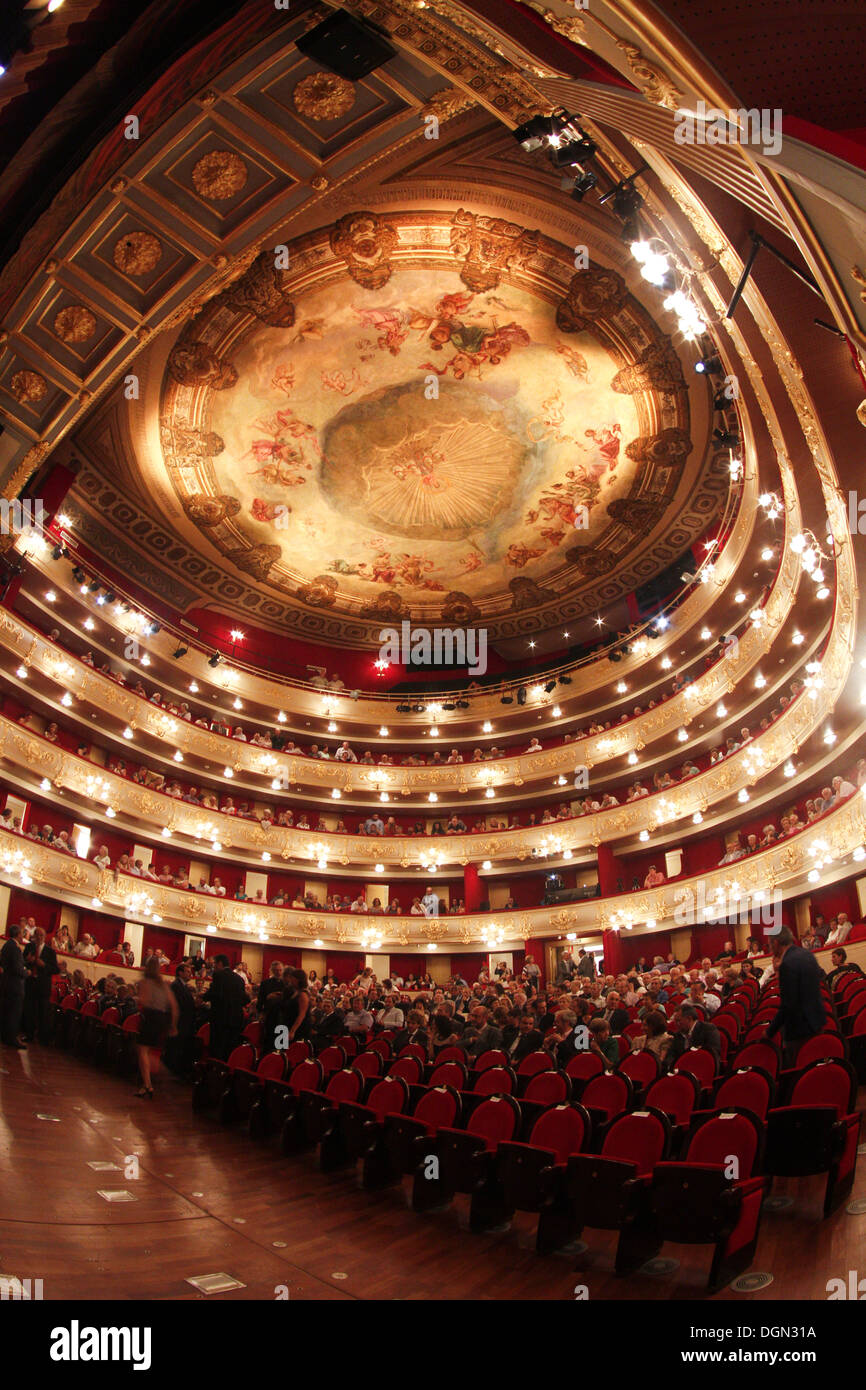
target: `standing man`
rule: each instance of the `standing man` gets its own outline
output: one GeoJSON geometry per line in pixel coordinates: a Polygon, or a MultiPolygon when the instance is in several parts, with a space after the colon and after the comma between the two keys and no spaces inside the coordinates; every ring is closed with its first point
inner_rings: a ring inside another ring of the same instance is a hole
{"type": "Polygon", "coordinates": [[[46,934],[44,928],[36,927],[32,939],[24,951],[24,965],[30,976],[25,987],[25,1037],[30,1041],[37,1035],[40,1043],[47,1044],[50,1040],[50,997],[53,977],[59,970],[56,954],[53,948],[46,944],[46,934]]]}
{"type": "Polygon", "coordinates": [[[226,1061],[242,1030],[246,992],[244,980],[232,970],[227,955],[220,954],[215,957],[212,983],[204,998],[210,1003],[210,1054],[219,1060],[226,1061]]]}
{"type": "Polygon", "coordinates": [[[8,926],[8,938],[0,951],[0,967],[3,973],[0,979],[0,1042],[23,1051],[27,1046],[18,1040],[23,1009],[26,974],[23,954],[19,944],[20,926],[14,922],[8,926]]]}
{"type": "Polygon", "coordinates": [[[425,894],[421,901],[421,904],[425,917],[438,917],[439,913],[439,899],[433,890],[432,885],[427,885],[425,889],[425,894]]]}
{"type": "Polygon", "coordinates": [[[826,1020],[826,1013],[820,987],[823,972],[812,954],[797,944],[790,929],[783,927],[771,940],[771,950],[780,988],[780,1007],[765,1033],[768,1040],[781,1030],[783,1034],[785,1066],[793,1066],[800,1044],[805,1040],[820,1033],[826,1020]]]}
{"type": "Polygon", "coordinates": [[[574,973],[574,964],[571,951],[567,949],[562,952],[557,964],[555,980],[557,985],[563,984],[571,979],[574,973]]]}
{"type": "Polygon", "coordinates": [[[592,982],[596,977],[594,958],[585,951],[582,947],[579,952],[579,956],[577,970],[579,976],[592,982]]]}
{"type": "Polygon", "coordinates": [[[186,960],[177,966],[174,979],[170,987],[177,1003],[176,1034],[166,1039],[165,1056],[165,1065],[179,1076],[188,1077],[192,1075],[193,1067],[193,1041],[195,1033],[196,1011],[195,999],[188,983],[192,978],[192,968],[186,960]]]}

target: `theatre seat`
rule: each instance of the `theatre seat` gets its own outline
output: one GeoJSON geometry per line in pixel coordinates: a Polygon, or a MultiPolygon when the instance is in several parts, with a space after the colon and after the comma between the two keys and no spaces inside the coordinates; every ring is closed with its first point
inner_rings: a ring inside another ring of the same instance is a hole
{"type": "Polygon", "coordinates": [[[463,1092],[467,1087],[468,1076],[465,1061],[452,1060],[445,1062],[439,1062],[434,1066],[428,1079],[429,1087],[450,1086],[463,1092]]]}
{"type": "Polygon", "coordinates": [[[422,1045],[415,1043],[411,1043],[404,1046],[398,1054],[398,1058],[409,1056],[415,1057],[420,1061],[422,1065],[426,1064],[427,1058],[426,1050],[422,1045]]]}
{"type": "Polygon", "coordinates": [[[536,1237],[536,1251],[546,1253],[569,1243],[576,1235],[574,1206],[567,1198],[565,1187],[566,1166],[569,1159],[585,1148],[591,1133],[591,1120],[584,1107],[574,1104],[557,1104],[536,1118],[527,1143],[501,1142],[497,1147],[496,1174],[503,1202],[498,1223],[512,1219],[515,1209],[539,1213],[536,1237]]]}
{"type": "Polygon", "coordinates": [[[384,1119],[383,1150],[387,1166],[379,1174],[380,1183],[397,1180],[403,1174],[416,1172],[417,1199],[413,1193],[413,1208],[421,1212],[436,1203],[425,1200],[429,1194],[423,1159],[432,1148],[439,1129],[458,1127],[461,1116],[461,1098],[457,1090],[450,1086],[442,1085],[424,1091],[420,1096],[411,1114],[389,1115],[384,1119]],[[420,1169],[420,1187],[418,1174],[420,1169]]]}
{"type": "Polygon", "coordinates": [[[377,1050],[362,1052],[350,1060],[350,1067],[357,1071],[365,1080],[382,1076],[383,1060],[381,1053],[377,1050]]]}
{"type": "Polygon", "coordinates": [[[401,1076],[410,1086],[422,1084],[424,1070],[423,1063],[416,1057],[412,1055],[405,1056],[401,1055],[389,1065],[387,1076],[401,1076]]]}
{"type": "Polygon", "coordinates": [[[250,1072],[254,1070],[256,1057],[255,1050],[251,1044],[243,1043],[233,1049],[226,1063],[213,1057],[195,1064],[192,1099],[193,1109],[198,1110],[219,1106],[225,1089],[229,1074],[237,1068],[243,1068],[250,1072]]]}
{"type": "Polygon", "coordinates": [[[477,1072],[482,1072],[492,1067],[499,1067],[508,1066],[509,1060],[507,1053],[500,1049],[488,1049],[477,1058],[474,1062],[473,1069],[477,1072]]]}
{"type": "Polygon", "coordinates": [[[506,1065],[494,1065],[481,1072],[477,1077],[472,1089],[473,1095],[487,1096],[501,1094],[514,1095],[517,1084],[517,1078],[512,1068],[506,1065]]]}
{"type": "Polygon", "coordinates": [[[531,1103],[547,1107],[563,1104],[569,1101],[572,1095],[572,1086],[571,1079],[566,1073],[559,1071],[538,1072],[530,1079],[522,1100],[522,1104],[531,1103]]]}
{"type": "Polygon", "coordinates": [[[644,1049],[627,1053],[618,1064],[616,1071],[620,1074],[628,1077],[631,1081],[636,1099],[640,1102],[646,1091],[659,1076],[659,1065],[657,1057],[644,1049]]]}
{"type": "Polygon", "coordinates": [[[564,1194],[572,1207],[573,1233],[578,1236],[585,1226],[620,1231],[615,1261],[615,1272],[620,1275],[629,1273],[653,1254],[654,1235],[646,1214],[647,1197],[653,1168],[669,1154],[672,1136],[670,1121],[661,1111],[646,1109],[619,1116],[609,1125],[598,1154],[579,1154],[568,1158],[564,1194]]]}
{"type": "Polygon", "coordinates": [[[775,1083],[779,1076],[782,1064],[781,1054],[778,1047],[774,1041],[757,1041],[748,1043],[735,1054],[731,1061],[731,1070],[738,1070],[753,1067],[758,1067],[768,1075],[775,1083]]]}
{"type": "Polygon", "coordinates": [[[788,1105],[769,1110],[767,1124],[766,1171],[773,1176],[795,1176],[827,1173],[823,1213],[826,1218],[843,1202],[852,1189],[856,1173],[857,1152],[862,1116],[856,1112],[857,1075],[850,1063],[841,1058],[828,1061],[818,1060],[805,1068],[793,1085],[788,1105]]]}
{"type": "Polygon", "coordinates": [[[709,1049],[699,1047],[689,1048],[675,1061],[673,1072],[688,1072],[694,1076],[705,1093],[709,1093],[715,1081],[717,1070],[715,1057],[709,1049]]]}
{"type": "Polygon", "coordinates": [[[673,1128],[675,1151],[679,1148],[680,1141],[685,1138],[692,1115],[699,1105],[701,1098],[701,1088],[696,1078],[690,1072],[676,1072],[669,1075],[661,1077],[650,1086],[644,1098],[644,1104],[647,1108],[656,1109],[667,1115],[673,1128]]]}
{"type": "Polygon", "coordinates": [[[603,1074],[605,1069],[602,1059],[594,1053],[586,1052],[578,1052],[569,1060],[565,1069],[566,1073],[575,1083],[575,1094],[580,1094],[587,1082],[603,1074]]]}
{"type": "Polygon", "coordinates": [[[681,1162],[660,1162],[655,1166],[641,1223],[651,1254],[655,1254],[665,1240],[688,1244],[711,1244],[715,1248],[707,1287],[712,1294],[750,1266],[756,1248],[766,1183],[754,1170],[760,1162],[764,1128],[753,1115],[725,1112],[698,1119],[681,1162]]]}
{"type": "Polygon", "coordinates": [[[319,1059],[307,1058],[289,1071],[284,1064],[283,1074],[276,1074],[278,1064],[271,1059],[279,1057],[279,1053],[271,1053],[262,1059],[256,1074],[260,1089],[249,1110],[249,1130],[252,1137],[261,1138],[275,1132],[280,1134],[283,1151],[290,1152],[295,1147],[302,1147],[302,1131],[300,1127],[300,1098],[308,1092],[319,1092],[324,1084],[324,1072],[319,1059]]]}
{"type": "Polygon", "coordinates": [[[343,1070],[348,1064],[348,1055],[341,1044],[333,1044],[323,1049],[318,1058],[326,1077],[337,1071],[343,1070]]]}
{"type": "MultiPolygon", "coordinates": [[[[309,1144],[329,1145],[337,1125],[340,1108],[344,1103],[355,1104],[360,1101],[366,1088],[362,1073],[352,1067],[331,1076],[323,1094],[307,1091],[301,1099],[300,1115],[304,1140],[309,1144]]],[[[335,1146],[335,1152],[339,1153],[339,1148],[335,1146]]],[[[327,1160],[323,1168],[327,1170],[327,1160]]]]}
{"type": "Polygon", "coordinates": [[[235,1067],[228,1078],[220,1101],[219,1116],[222,1123],[227,1124],[243,1119],[249,1121],[253,1107],[261,1101],[267,1080],[282,1084],[289,1073],[287,1054],[273,1051],[260,1058],[254,1068],[235,1067]]]}
{"type": "Polygon", "coordinates": [[[499,1143],[513,1141],[519,1130],[521,1115],[519,1104],[510,1095],[497,1095],[485,1099],[470,1116],[464,1130],[441,1128],[437,1131],[435,1155],[439,1166],[438,1188],[440,1198],[448,1200],[457,1192],[471,1194],[470,1225],[471,1230],[482,1230],[499,1221],[502,1208],[502,1197],[496,1186],[494,1159],[499,1143]]]}
{"type": "Polygon", "coordinates": [[[758,1067],[747,1067],[717,1081],[714,1088],[712,1103],[714,1109],[726,1111],[745,1110],[756,1116],[762,1123],[766,1121],[767,1114],[775,1096],[775,1088],[772,1078],[758,1067]]]}
{"type": "Polygon", "coordinates": [[[407,1083],[401,1077],[386,1077],[373,1085],[365,1102],[344,1100],[338,1106],[335,1122],[323,1135],[319,1153],[321,1171],[327,1172],[354,1162],[374,1148],[381,1138],[385,1116],[390,1113],[400,1114],[408,1108],[409,1090],[407,1083]]]}
{"type": "Polygon", "coordinates": [[[633,1090],[631,1081],[628,1077],[617,1072],[600,1074],[588,1082],[580,1096],[581,1103],[588,1109],[595,1129],[606,1125],[631,1107],[633,1090]]]}

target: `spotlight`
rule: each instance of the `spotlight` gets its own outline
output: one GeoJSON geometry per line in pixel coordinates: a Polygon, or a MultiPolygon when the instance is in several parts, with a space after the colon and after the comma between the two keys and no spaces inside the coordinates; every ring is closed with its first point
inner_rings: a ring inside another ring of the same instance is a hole
{"type": "Polygon", "coordinates": [[[630,244],[639,239],[641,234],[641,225],[639,219],[636,214],[627,216],[623,222],[620,236],[620,240],[625,244],[630,244]]]}
{"type": "Polygon", "coordinates": [[[52,559],[57,560],[64,557],[67,553],[65,549],[61,544],[53,548],[52,553],[52,559]]]}
{"type": "Polygon", "coordinates": [[[556,687],[556,679],[550,681],[545,685],[544,689],[545,693],[551,693],[556,687]]]}
{"type": "Polygon", "coordinates": [[[72,575],[75,582],[80,584],[85,582],[86,576],[84,572],[80,567],[77,566],[72,569],[72,575]]]}
{"type": "Polygon", "coordinates": [[[739,437],[737,433],[721,428],[716,428],[713,433],[713,442],[721,448],[727,448],[732,449],[737,447],[739,443],[739,437]]]}
{"type": "Polygon", "coordinates": [[[148,635],[155,635],[159,633],[161,626],[159,623],[154,621],[149,624],[146,630],[148,635]]]}
{"type": "Polygon", "coordinates": [[[99,581],[94,580],[89,583],[88,587],[90,592],[93,593],[97,592],[101,587],[99,581]]]}
{"type": "Polygon", "coordinates": [[[520,687],[517,692],[517,703],[522,706],[525,705],[527,698],[527,692],[525,687],[520,687]]]}
{"type": "Polygon", "coordinates": [[[408,704],[398,704],[396,707],[396,711],[399,713],[406,713],[411,712],[411,706],[408,704]]]}
{"type": "Polygon", "coordinates": [[[112,590],[108,590],[105,595],[106,603],[113,603],[116,599],[116,593],[112,590]]]}
{"type": "Polygon", "coordinates": [[[181,645],[177,648],[173,654],[173,659],[179,660],[188,653],[188,648],[181,645]]]}
{"type": "Polygon", "coordinates": [[[572,682],[572,678],[566,675],[559,677],[559,683],[562,685],[570,685],[572,682]]]}
{"type": "Polygon", "coordinates": [[[597,176],[591,172],[585,172],[575,179],[573,186],[570,193],[570,197],[577,202],[582,202],[585,195],[597,186],[597,176]]]}
{"type": "Polygon", "coordinates": [[[222,657],[217,653],[213,653],[208,660],[208,665],[213,668],[217,667],[220,663],[222,657]]]}
{"type": "Polygon", "coordinates": [[[526,152],[530,153],[556,138],[569,122],[567,115],[562,111],[549,116],[535,116],[515,129],[513,133],[514,137],[526,152]]]}
{"type": "Polygon", "coordinates": [[[503,695],[501,698],[501,704],[505,705],[509,705],[513,703],[513,697],[509,695],[503,695]]]}
{"type": "Polygon", "coordinates": [[[721,374],[723,369],[720,359],[716,354],[699,359],[695,364],[695,371],[699,374],[721,374]]]}
{"type": "MultiPolygon", "coordinates": [[[[470,708],[470,702],[465,699],[461,699],[457,701],[456,708],[462,710],[470,708]]],[[[446,705],[445,708],[447,709],[450,707],[446,705]]]]}
{"type": "Polygon", "coordinates": [[[557,168],[570,167],[583,164],[594,157],[597,152],[597,147],[592,140],[585,136],[577,140],[571,140],[552,151],[551,156],[552,161],[557,168]]]}

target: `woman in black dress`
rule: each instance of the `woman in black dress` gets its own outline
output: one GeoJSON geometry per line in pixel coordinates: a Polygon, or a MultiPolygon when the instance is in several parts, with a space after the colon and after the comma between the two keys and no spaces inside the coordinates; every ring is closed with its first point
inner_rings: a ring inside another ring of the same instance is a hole
{"type": "Polygon", "coordinates": [[[139,1069],[142,1085],[135,1095],[142,1097],[153,1098],[153,1089],[151,1083],[151,1048],[156,1051],[154,1071],[158,1070],[160,1052],[166,1037],[176,1035],[178,1008],[174,994],[167,985],[161,973],[157,957],[151,956],[145,967],[144,976],[139,988],[139,1005],[141,1020],[136,1044],[139,1069]]]}
{"type": "Polygon", "coordinates": [[[308,990],[308,981],[306,973],[301,968],[295,968],[285,973],[291,976],[295,987],[286,1004],[286,1021],[289,1031],[289,1045],[295,1041],[307,1040],[310,1032],[310,996],[308,990]]]}

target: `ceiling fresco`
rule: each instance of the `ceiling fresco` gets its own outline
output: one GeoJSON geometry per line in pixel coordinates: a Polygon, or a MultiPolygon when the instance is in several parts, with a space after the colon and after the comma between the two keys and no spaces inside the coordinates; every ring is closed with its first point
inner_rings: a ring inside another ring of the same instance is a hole
{"type": "Polygon", "coordinates": [[[371,623],[391,618],[472,623],[558,604],[613,570],[664,519],[683,480],[704,460],[690,438],[687,394],[677,356],[613,270],[575,271],[564,252],[529,229],[462,211],[389,218],[363,212],[343,219],[329,231],[329,256],[306,249],[303,274],[289,252],[284,270],[268,252],[181,333],[166,362],[160,401],[161,460],[188,523],[240,572],[308,609],[371,623]]]}

